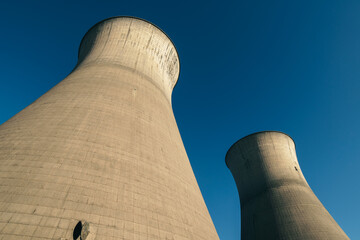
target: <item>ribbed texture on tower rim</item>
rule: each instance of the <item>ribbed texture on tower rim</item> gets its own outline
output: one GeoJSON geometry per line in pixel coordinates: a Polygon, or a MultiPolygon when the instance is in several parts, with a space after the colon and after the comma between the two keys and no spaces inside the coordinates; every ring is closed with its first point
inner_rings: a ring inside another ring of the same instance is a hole
{"type": "Polygon", "coordinates": [[[114,17],[102,21],[92,27],[85,35],[81,42],[79,49],[79,56],[77,68],[81,68],[87,66],[103,64],[110,64],[120,68],[135,72],[153,82],[157,87],[161,88],[164,93],[171,101],[171,94],[179,76],[180,66],[178,54],[176,49],[172,42],[164,32],[154,25],[146,21],[137,18],[129,17],[114,17]]]}
{"type": "Polygon", "coordinates": [[[241,208],[241,240],[325,240],[345,240],[349,239],[317,198],[310,188],[301,171],[296,154],[294,141],[284,133],[272,131],[266,131],[253,134],[239,140],[230,148],[226,155],[226,162],[235,180],[239,193],[241,208]]]}
{"type": "Polygon", "coordinates": [[[86,35],[81,44],[78,64],[69,76],[22,111],[0,126],[0,234],[3,239],[63,239],[102,240],[162,239],[183,240],[219,240],[217,234],[195,178],[178,130],[171,106],[171,91],[177,80],[179,72],[179,63],[177,53],[170,39],[159,29],[146,21],[129,17],[116,17],[96,24],[86,35]]]}

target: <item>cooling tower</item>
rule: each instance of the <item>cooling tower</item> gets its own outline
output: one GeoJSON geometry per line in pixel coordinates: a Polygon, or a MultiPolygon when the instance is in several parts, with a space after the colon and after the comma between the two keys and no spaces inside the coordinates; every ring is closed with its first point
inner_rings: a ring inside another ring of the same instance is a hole
{"type": "Polygon", "coordinates": [[[179,74],[179,61],[177,52],[171,40],[157,27],[146,21],[130,17],[114,17],[98,23],[87,32],[80,45],[78,64],[68,77],[0,127],[0,239],[83,239],[130,240],[143,239],[186,240],[190,239],[203,240],[219,239],[196,181],[180,136],[171,106],[171,94],[179,74]]]}
{"type": "Polygon", "coordinates": [[[230,148],[226,156],[226,163],[231,171],[237,185],[241,206],[241,240],[342,240],[349,239],[317,198],[310,188],[303,175],[297,160],[294,141],[287,135],[279,132],[259,132],[241,139],[230,148]]]}

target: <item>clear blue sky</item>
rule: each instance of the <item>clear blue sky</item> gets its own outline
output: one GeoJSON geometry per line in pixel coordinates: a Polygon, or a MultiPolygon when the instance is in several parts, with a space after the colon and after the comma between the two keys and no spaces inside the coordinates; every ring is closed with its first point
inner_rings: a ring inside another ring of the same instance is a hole
{"type": "Polygon", "coordinates": [[[173,108],[186,149],[205,200],[221,240],[240,239],[240,211],[236,185],[224,162],[226,151],[236,140],[254,132],[266,130],[280,130],[292,136],[296,143],[299,161],[303,172],[314,192],[351,239],[360,239],[360,183],[359,178],[360,158],[360,0],[312,0],[290,1],[246,0],[156,1],[141,0],[125,1],[17,1],[3,1],[0,6],[0,123],[4,122],[36,99],[68,75],[76,63],[78,46],[82,37],[89,28],[100,20],[117,15],[129,15],[147,19],[160,27],[171,37],[179,52],[181,65],[180,79],[173,93],[173,108]]]}

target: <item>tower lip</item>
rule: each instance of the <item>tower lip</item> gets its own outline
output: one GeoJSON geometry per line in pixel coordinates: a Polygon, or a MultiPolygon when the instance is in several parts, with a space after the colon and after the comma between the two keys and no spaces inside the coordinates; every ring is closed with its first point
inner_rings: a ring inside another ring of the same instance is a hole
{"type": "Polygon", "coordinates": [[[175,83],[173,87],[173,90],[177,84],[179,77],[180,77],[181,67],[180,59],[178,51],[174,43],[170,37],[159,27],[153,23],[149,21],[139,17],[129,16],[125,15],[121,15],[119,16],[115,16],[104,19],[100,21],[95,24],[90,28],[88,30],[84,35],[81,40],[79,45],[78,52],[78,60],[80,56],[80,50],[84,40],[90,31],[91,31],[100,24],[106,21],[117,18],[129,18],[139,20],[148,23],[156,28],[162,32],[170,41],[175,49],[179,64],[179,69],[176,82],[175,83]]]}
{"type": "Polygon", "coordinates": [[[266,133],[279,133],[285,135],[291,139],[295,146],[295,142],[293,138],[289,135],[288,134],[281,131],[271,130],[264,130],[266,131],[261,131],[257,132],[247,135],[246,136],[241,138],[231,145],[231,146],[228,150],[225,156],[225,161],[226,165],[230,170],[228,163],[228,156],[231,151],[234,147],[236,145],[243,140],[255,135],[266,133]]]}

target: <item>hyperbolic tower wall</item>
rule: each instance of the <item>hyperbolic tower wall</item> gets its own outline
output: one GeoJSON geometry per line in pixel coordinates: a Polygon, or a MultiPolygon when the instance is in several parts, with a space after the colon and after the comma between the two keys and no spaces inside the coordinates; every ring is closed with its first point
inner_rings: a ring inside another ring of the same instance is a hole
{"type": "Polygon", "coordinates": [[[239,192],[241,207],[241,240],[347,240],[349,239],[317,198],[310,188],[301,171],[296,155],[294,142],[288,135],[278,132],[260,132],[248,136],[235,143],[229,150],[226,156],[226,163],[231,171],[236,183],[239,192]]]}
{"type": "Polygon", "coordinates": [[[168,37],[159,29],[146,21],[129,17],[117,17],[102,21],[90,29],[81,42],[78,64],[68,77],[25,109],[0,126],[0,236],[4,239],[75,239],[74,228],[82,220],[82,240],[99,239],[157,239],[180,240],[195,239],[214,240],[218,237],[196,181],[180,136],[171,106],[171,94],[179,74],[179,61],[176,49],[168,37]]]}

